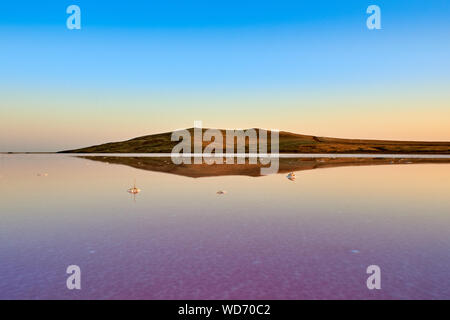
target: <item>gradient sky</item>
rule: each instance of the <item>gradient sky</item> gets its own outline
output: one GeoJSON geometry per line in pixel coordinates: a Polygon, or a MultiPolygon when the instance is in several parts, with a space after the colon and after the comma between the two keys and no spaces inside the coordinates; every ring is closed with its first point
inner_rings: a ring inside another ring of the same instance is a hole
{"type": "Polygon", "coordinates": [[[362,138],[429,140],[450,140],[450,4],[447,0],[343,1],[283,1],[192,1],[188,0],[158,1],[19,1],[0,3],[0,151],[54,151],[131,138],[136,136],[193,126],[194,120],[202,120],[205,127],[236,128],[263,127],[324,136],[362,138]],[[75,3],[81,7],[82,30],[66,29],[66,7],[75,3]],[[368,30],[366,9],[371,3],[381,6],[382,30],[368,30]]]}

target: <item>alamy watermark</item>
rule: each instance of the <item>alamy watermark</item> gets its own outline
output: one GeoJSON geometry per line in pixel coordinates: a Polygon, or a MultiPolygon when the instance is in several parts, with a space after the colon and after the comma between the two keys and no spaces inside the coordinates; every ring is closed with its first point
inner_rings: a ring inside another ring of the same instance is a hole
{"type": "MultiPolygon", "coordinates": [[[[66,19],[66,25],[69,30],[77,29],[77,30],[81,29],[81,8],[77,5],[71,5],[66,8],[66,13],[71,15],[66,19]]],[[[369,5],[366,10],[366,13],[371,15],[366,20],[367,29],[372,30],[377,29],[377,30],[381,29],[381,8],[377,5],[369,5]]]]}
{"type": "MultiPolygon", "coordinates": [[[[216,164],[247,164],[261,164],[261,175],[277,174],[279,167],[279,130],[249,129],[231,129],[223,130],[202,128],[202,121],[195,121],[192,132],[186,129],[174,131],[171,136],[171,140],[180,142],[172,148],[171,157],[174,164],[200,164],[205,163],[209,165],[216,164]]],[[[67,17],[66,25],[69,30],[81,30],[81,8],[77,5],[71,5],[66,8],[67,17]]],[[[66,281],[66,287],[70,290],[81,290],[81,268],[76,265],[69,265],[65,271],[69,275],[66,281]]],[[[381,30],[381,8],[376,5],[369,5],[365,12],[370,15],[366,21],[366,25],[369,30],[381,30]]],[[[381,268],[375,264],[367,267],[366,272],[369,276],[365,284],[369,290],[381,289],[381,268]]]]}
{"type": "Polygon", "coordinates": [[[77,29],[81,29],[81,10],[79,6],[77,5],[71,5],[67,7],[66,12],[66,13],[71,15],[66,19],[66,25],[69,30],[77,29]]]}
{"type": "Polygon", "coordinates": [[[377,265],[371,265],[367,267],[366,272],[368,274],[370,274],[366,282],[367,288],[370,290],[376,289],[380,290],[381,288],[381,270],[379,266],[377,265]]]}
{"type": "Polygon", "coordinates": [[[66,285],[69,290],[71,290],[75,289],[80,290],[81,288],[81,270],[79,266],[75,265],[71,265],[67,267],[66,272],[66,273],[71,275],[66,279],[66,285]]]}
{"type": "Polygon", "coordinates": [[[377,29],[377,30],[381,29],[381,10],[379,6],[375,5],[371,5],[367,7],[366,13],[371,15],[367,18],[366,23],[368,29],[371,30],[377,29]]]}
{"type": "Polygon", "coordinates": [[[259,163],[267,167],[261,167],[261,175],[267,175],[277,173],[279,168],[279,130],[249,129],[245,130],[237,129],[217,130],[219,129],[202,129],[202,121],[194,121],[193,138],[190,131],[186,129],[173,131],[171,138],[172,141],[181,141],[172,149],[171,156],[173,163],[178,164],[191,164],[193,159],[194,164],[202,164],[203,162],[209,165],[214,164],[224,164],[224,158],[226,164],[234,164],[236,159],[236,164],[245,164],[247,160],[250,165],[259,163]],[[270,141],[270,154],[268,151],[269,139],[270,141]],[[209,143],[203,148],[204,142],[209,143]]]}

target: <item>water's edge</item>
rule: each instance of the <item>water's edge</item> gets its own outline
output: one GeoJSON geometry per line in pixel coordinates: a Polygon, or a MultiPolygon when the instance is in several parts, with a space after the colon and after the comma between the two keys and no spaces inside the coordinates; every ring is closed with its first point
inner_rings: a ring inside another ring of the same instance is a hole
{"type": "Polygon", "coordinates": [[[1,155],[48,155],[77,156],[120,157],[147,157],[152,158],[169,157],[207,157],[211,158],[218,157],[247,157],[274,158],[386,158],[425,159],[450,159],[450,154],[350,154],[328,153],[309,153],[281,154],[275,153],[271,154],[245,153],[222,153],[212,154],[190,153],[175,154],[169,153],[67,153],[45,152],[0,152],[1,155]]]}

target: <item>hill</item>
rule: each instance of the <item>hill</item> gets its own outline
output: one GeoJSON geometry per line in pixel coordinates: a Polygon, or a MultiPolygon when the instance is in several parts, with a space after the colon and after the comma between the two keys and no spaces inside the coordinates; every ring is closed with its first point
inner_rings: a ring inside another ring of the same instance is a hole
{"type": "MultiPolygon", "coordinates": [[[[360,153],[379,154],[450,154],[450,142],[399,141],[381,140],[346,139],[297,134],[283,131],[279,131],[279,153],[352,153],[356,154],[360,153]]],[[[172,132],[163,133],[150,135],[139,137],[129,140],[118,142],[113,142],[72,150],[60,151],[63,153],[170,153],[175,145],[179,143],[178,141],[171,141],[172,132]]],[[[189,128],[192,137],[191,144],[191,152],[193,152],[193,128],[189,128]]],[[[246,153],[249,149],[249,142],[246,138],[246,153]]],[[[209,141],[203,141],[203,148],[210,143],[209,141]]],[[[270,133],[269,136],[268,150],[270,153],[270,133]]],[[[225,129],[221,131],[225,138],[225,129]]],[[[262,129],[255,129],[259,134],[262,129]]]]}

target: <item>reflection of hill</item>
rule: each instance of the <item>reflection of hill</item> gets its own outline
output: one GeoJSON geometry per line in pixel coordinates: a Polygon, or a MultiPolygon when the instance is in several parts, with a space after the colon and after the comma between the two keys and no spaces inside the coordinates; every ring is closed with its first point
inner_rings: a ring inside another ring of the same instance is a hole
{"type": "MultiPolygon", "coordinates": [[[[125,157],[103,156],[79,156],[81,158],[114,164],[121,164],[144,170],[169,173],[195,178],[202,177],[222,176],[231,175],[260,176],[260,168],[263,166],[259,164],[213,164],[209,165],[205,163],[201,164],[183,164],[177,165],[172,162],[171,158],[141,157],[125,157]]],[[[450,159],[397,159],[377,158],[372,158],[283,158],[279,159],[279,173],[285,173],[293,171],[309,170],[313,169],[346,166],[377,165],[386,164],[434,163],[450,163],[450,159]]]]}

